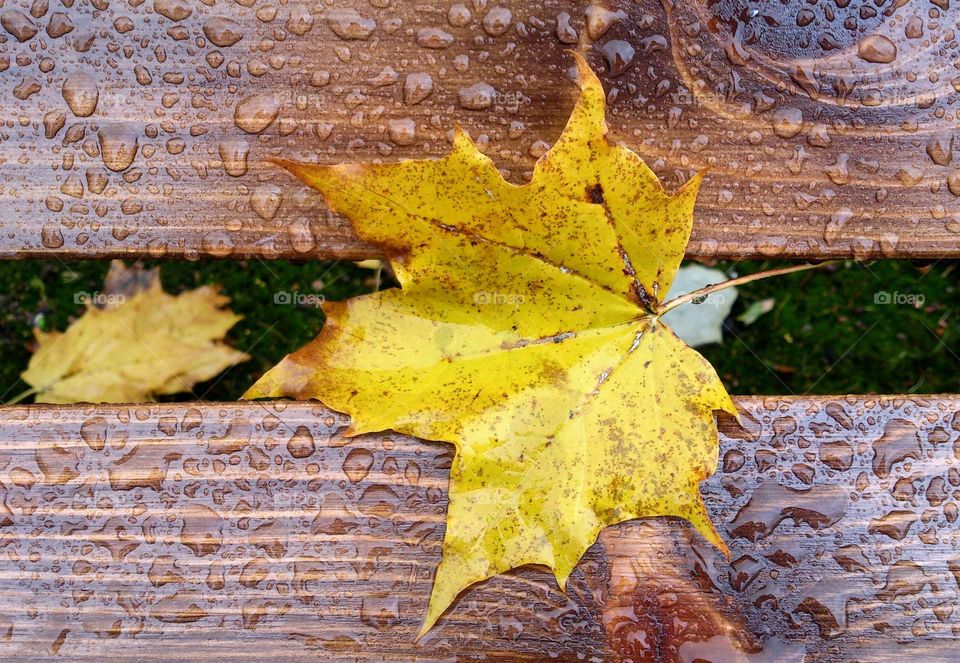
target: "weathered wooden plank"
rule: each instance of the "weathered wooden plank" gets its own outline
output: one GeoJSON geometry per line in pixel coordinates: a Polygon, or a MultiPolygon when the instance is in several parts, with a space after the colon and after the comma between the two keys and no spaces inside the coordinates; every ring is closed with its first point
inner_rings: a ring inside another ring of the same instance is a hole
{"type": "Polygon", "coordinates": [[[958,256],[960,172],[954,169],[952,136],[958,109],[955,26],[960,14],[956,3],[887,2],[866,9],[859,3],[771,3],[758,0],[612,0],[606,7],[555,0],[422,4],[403,2],[259,2],[196,3],[185,0],[63,2],[8,0],[0,9],[0,220],[0,256],[120,257],[147,254],[153,256],[370,257],[376,252],[358,242],[343,219],[328,215],[323,203],[263,160],[277,154],[335,162],[442,155],[453,123],[464,125],[513,181],[522,181],[536,157],[558,134],[574,99],[565,49],[581,49],[603,73],[610,99],[613,132],[641,153],[672,189],[699,167],[712,166],[698,209],[691,257],[958,256]]]}
{"type": "Polygon", "coordinates": [[[413,643],[440,553],[450,447],[387,434],[348,440],[338,434],[344,418],[310,403],[189,404],[4,408],[0,422],[0,654],[7,660],[53,655],[70,660],[214,657],[227,660],[373,659],[599,660],[670,661],[872,661],[917,655],[924,661],[951,660],[957,644],[960,559],[956,553],[960,396],[924,398],[740,398],[747,430],[723,421],[721,470],[703,486],[708,506],[733,551],[730,564],[681,522],[647,520],[609,529],[583,560],[564,596],[546,572],[528,568],[470,589],[426,639],[413,643]]]}

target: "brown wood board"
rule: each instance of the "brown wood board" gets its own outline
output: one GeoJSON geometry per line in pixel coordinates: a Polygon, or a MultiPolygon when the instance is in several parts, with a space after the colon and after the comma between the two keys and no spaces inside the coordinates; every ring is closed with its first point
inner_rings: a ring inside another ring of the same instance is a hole
{"type": "Polygon", "coordinates": [[[439,156],[447,151],[453,125],[464,126],[513,182],[526,179],[534,161],[558,135],[574,102],[570,48],[585,53],[605,81],[613,136],[639,152],[672,190],[699,168],[711,167],[698,204],[690,258],[945,257],[960,254],[959,181],[953,142],[960,99],[960,72],[956,71],[958,5],[942,0],[880,4],[669,0],[607,3],[536,2],[296,2],[80,1],[7,0],[0,9],[0,257],[171,257],[374,258],[378,251],[356,239],[344,218],[330,214],[321,199],[263,160],[277,155],[332,163],[439,156]]]}
{"type": "Polygon", "coordinates": [[[414,643],[440,553],[451,447],[387,433],[348,439],[339,434],[346,418],[311,403],[174,404],[5,408],[0,423],[0,654],[8,661],[56,654],[60,660],[141,660],[145,658],[272,660],[331,658],[335,660],[513,660],[758,661],[951,660],[960,623],[956,542],[960,404],[957,397],[739,397],[745,428],[723,420],[719,472],[702,485],[710,512],[733,552],[730,564],[680,520],[642,520],[608,529],[580,563],[564,595],[546,571],[528,567],[469,588],[427,637],[414,643]]]}

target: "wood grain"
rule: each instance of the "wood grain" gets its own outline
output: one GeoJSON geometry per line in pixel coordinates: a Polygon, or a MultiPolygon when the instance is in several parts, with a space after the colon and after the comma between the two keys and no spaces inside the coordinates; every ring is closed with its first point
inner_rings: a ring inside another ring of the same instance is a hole
{"type": "Polygon", "coordinates": [[[704,165],[712,167],[701,197],[689,255],[698,258],[944,257],[960,255],[959,178],[953,153],[960,84],[956,72],[958,4],[945,1],[876,3],[775,3],[741,0],[614,0],[604,6],[554,0],[417,4],[393,0],[195,3],[188,0],[62,2],[7,0],[0,9],[0,217],[1,257],[169,257],[362,258],[377,252],[356,240],[344,219],[330,215],[321,200],[263,161],[278,154],[330,163],[443,155],[452,126],[463,125],[512,181],[524,181],[535,159],[558,135],[574,100],[567,49],[582,50],[602,74],[610,98],[610,123],[615,136],[642,154],[671,190],[704,165]]]}
{"type": "Polygon", "coordinates": [[[395,435],[342,438],[343,417],[309,403],[190,404],[6,408],[0,424],[0,653],[6,661],[55,656],[60,660],[216,659],[221,660],[488,660],[781,661],[952,660],[960,626],[956,544],[960,397],[740,398],[745,427],[722,421],[721,469],[702,486],[711,514],[733,551],[730,564],[680,521],[644,520],[609,529],[583,559],[564,595],[546,572],[529,567],[468,589],[427,638],[413,643],[440,553],[451,448],[395,435]]]}

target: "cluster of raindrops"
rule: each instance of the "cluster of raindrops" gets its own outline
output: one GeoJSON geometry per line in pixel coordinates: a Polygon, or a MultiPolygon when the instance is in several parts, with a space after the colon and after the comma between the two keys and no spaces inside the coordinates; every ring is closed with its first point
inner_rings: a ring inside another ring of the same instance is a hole
{"type": "MultiPolygon", "coordinates": [[[[398,638],[411,643],[424,613],[440,551],[452,448],[388,434],[343,438],[346,418],[313,405],[183,405],[62,409],[51,426],[49,412],[18,408],[2,423],[2,439],[31,442],[0,448],[0,538],[5,599],[0,604],[0,653],[11,656],[62,654],[88,658],[147,637],[154,647],[171,647],[214,629],[230,629],[230,638],[211,636],[235,653],[266,646],[278,656],[314,650],[343,655],[396,652],[398,638]]],[[[608,647],[633,660],[694,660],[696,651],[731,652],[753,663],[790,660],[838,661],[881,642],[907,653],[953,643],[960,633],[960,567],[955,554],[960,498],[960,422],[954,399],[850,399],[743,399],[743,429],[728,422],[721,437],[720,468],[703,486],[711,516],[731,548],[730,562],[679,520],[639,521],[608,529],[584,558],[564,594],[544,570],[524,569],[471,588],[417,648],[426,653],[486,651],[494,640],[517,655],[581,656],[600,661],[608,647]],[[484,639],[462,630],[464,620],[484,627],[484,639]]]]}
{"type": "MultiPolygon", "coordinates": [[[[220,655],[235,659],[259,650],[278,657],[375,654],[391,659],[402,636],[405,647],[412,643],[427,605],[435,566],[439,560],[452,448],[391,435],[344,438],[345,417],[307,404],[284,407],[207,405],[106,407],[62,411],[52,428],[48,410],[17,410],[5,420],[2,440],[31,440],[30,446],[0,448],[0,537],[4,598],[0,603],[0,653],[5,659],[57,655],[87,660],[109,652],[132,651],[149,640],[154,653],[216,641],[220,655]]],[[[500,626],[500,634],[518,652],[541,652],[539,638],[522,639],[525,627],[537,622],[540,632],[555,631],[555,650],[569,652],[588,629],[599,643],[600,630],[587,619],[586,609],[561,593],[539,573],[531,571],[507,581],[493,595],[512,596],[510,612],[490,621],[490,596],[482,592],[460,604],[464,613],[500,626]]],[[[454,626],[434,631],[422,645],[437,651],[467,651],[484,645],[454,626]]]]}
{"type": "MultiPolygon", "coordinates": [[[[960,72],[954,65],[957,52],[957,8],[944,1],[921,4],[891,1],[864,4],[847,2],[797,3],[709,2],[710,12],[680,3],[670,35],[685,94],[696,98],[703,106],[738,121],[740,126],[709,126],[698,113],[688,117],[703,133],[703,143],[717,145],[719,154],[707,156],[727,171],[747,172],[756,176],[722,186],[716,200],[717,213],[727,215],[737,209],[743,222],[760,235],[761,254],[772,256],[795,251],[781,231],[784,226],[822,229],[822,235],[802,239],[817,245],[820,254],[894,257],[903,249],[942,254],[942,242],[955,242],[960,230],[957,199],[960,194],[960,172],[953,155],[960,96],[960,72]],[[904,245],[903,239],[927,236],[926,247],[904,245]],[[703,35],[720,45],[721,50],[707,51],[703,35]],[[742,145],[727,155],[724,145],[742,145]],[[765,224],[781,233],[763,232],[765,224]]],[[[681,122],[687,111],[679,104],[672,110],[672,124],[681,122]]]]}
{"type": "Polygon", "coordinates": [[[730,440],[723,446],[720,471],[712,482],[712,493],[728,495],[733,501],[717,512],[732,540],[732,563],[719,585],[735,592],[750,609],[749,622],[776,632],[776,619],[788,618],[788,628],[802,631],[810,627],[837,652],[855,653],[860,633],[897,632],[897,640],[958,637],[957,605],[960,565],[953,560],[960,500],[960,419],[952,399],[884,399],[863,401],[851,398],[846,402],[808,401],[788,407],[771,399],[765,411],[751,413],[754,440],[730,440]]]}
{"type": "Polygon", "coordinates": [[[606,82],[614,135],[636,148],[672,188],[703,165],[715,166],[703,195],[692,251],[702,256],[750,253],[895,255],[908,235],[916,252],[935,252],[936,241],[956,241],[960,170],[953,156],[960,78],[955,66],[957,10],[944,0],[927,5],[881,0],[865,5],[837,0],[806,4],[727,0],[711,2],[593,2],[575,8],[555,0],[535,4],[490,0],[449,1],[423,6],[387,0],[356,3],[154,0],[63,2],[8,0],[0,9],[0,84],[8,104],[0,137],[6,161],[0,176],[0,213],[10,221],[0,246],[23,253],[74,252],[227,257],[254,254],[268,257],[365,252],[342,219],[329,214],[321,201],[264,161],[272,155],[335,162],[443,155],[455,123],[464,126],[511,180],[522,181],[559,133],[574,99],[569,48],[585,51],[606,82]]]}
{"type": "Polygon", "coordinates": [[[731,550],[729,561],[688,528],[656,521],[626,525],[601,536],[616,592],[605,599],[604,618],[618,656],[635,660],[741,660],[750,662],[882,660],[919,654],[921,659],[950,660],[960,629],[960,565],[955,558],[960,496],[960,422],[955,399],[849,398],[842,400],[741,399],[743,428],[729,421],[721,435],[720,468],[703,486],[709,511],[731,550]]]}

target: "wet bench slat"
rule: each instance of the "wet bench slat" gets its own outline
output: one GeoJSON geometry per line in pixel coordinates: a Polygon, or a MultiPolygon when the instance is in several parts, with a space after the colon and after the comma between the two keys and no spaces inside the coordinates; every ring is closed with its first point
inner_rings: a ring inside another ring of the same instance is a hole
{"type": "Polygon", "coordinates": [[[4,410],[0,430],[0,651],[9,660],[56,653],[61,660],[207,656],[243,660],[313,659],[322,654],[348,659],[442,660],[454,655],[505,660],[651,658],[640,649],[658,647],[664,660],[687,660],[739,648],[747,660],[850,660],[915,654],[946,661],[957,617],[957,472],[954,447],[960,437],[959,397],[926,398],[739,398],[747,430],[723,421],[721,470],[703,485],[707,503],[733,553],[731,566],[682,523],[648,519],[609,529],[583,560],[564,596],[545,572],[528,568],[469,589],[428,637],[413,645],[440,553],[451,447],[394,435],[372,435],[350,441],[338,435],[343,417],[307,403],[180,404],[121,406],[16,407],[4,410]]]}
{"type": "Polygon", "coordinates": [[[377,253],[357,240],[344,221],[263,160],[272,154],[344,162],[437,156],[448,150],[447,136],[456,122],[465,127],[513,181],[523,181],[536,158],[559,133],[573,102],[574,86],[565,77],[571,47],[585,52],[602,75],[610,97],[610,124],[616,136],[638,151],[673,189],[697,168],[712,167],[700,200],[690,256],[702,258],[944,257],[958,255],[960,174],[953,169],[952,134],[959,101],[950,84],[956,73],[941,50],[958,18],[952,6],[919,26],[923,39],[902,39],[908,6],[867,18],[854,3],[830,9],[836,27],[853,19],[858,29],[825,31],[821,22],[797,18],[803,7],[756,2],[755,13],[733,2],[610,2],[607,9],[508,0],[482,10],[412,3],[297,2],[273,8],[237,3],[76,3],[64,11],[41,11],[27,0],[11,0],[0,11],[0,91],[4,100],[0,144],[0,257],[160,257],[367,258],[377,253]]]}

